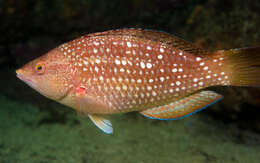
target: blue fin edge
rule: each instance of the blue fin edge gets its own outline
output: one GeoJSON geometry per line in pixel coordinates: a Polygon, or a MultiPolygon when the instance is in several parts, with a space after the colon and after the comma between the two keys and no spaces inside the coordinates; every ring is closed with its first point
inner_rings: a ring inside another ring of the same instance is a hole
{"type": "Polygon", "coordinates": [[[222,100],[224,97],[221,98],[211,103],[200,109],[195,111],[195,112],[190,113],[184,116],[178,118],[166,119],[160,118],[156,118],[144,115],[145,114],[141,114],[145,117],[146,117],[150,119],[163,120],[178,120],[183,119],[196,113],[201,111],[214,104],[222,100]]]}

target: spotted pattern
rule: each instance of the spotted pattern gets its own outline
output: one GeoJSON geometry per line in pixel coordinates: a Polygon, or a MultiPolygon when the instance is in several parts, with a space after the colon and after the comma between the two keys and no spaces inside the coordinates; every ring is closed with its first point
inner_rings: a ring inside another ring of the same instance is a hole
{"type": "Polygon", "coordinates": [[[87,96],[94,97],[109,107],[109,109],[99,110],[87,110],[88,112],[101,113],[106,113],[127,112],[137,110],[142,110],[163,105],[185,96],[197,90],[213,85],[229,85],[229,80],[228,75],[223,67],[224,57],[219,56],[215,57],[200,56],[168,45],[164,43],[146,39],[136,38],[132,36],[122,35],[97,35],[90,37],[87,35],[62,45],[58,48],[67,59],[71,62],[70,67],[72,75],[77,76],[76,80],[82,87],[86,88],[87,96]]]}

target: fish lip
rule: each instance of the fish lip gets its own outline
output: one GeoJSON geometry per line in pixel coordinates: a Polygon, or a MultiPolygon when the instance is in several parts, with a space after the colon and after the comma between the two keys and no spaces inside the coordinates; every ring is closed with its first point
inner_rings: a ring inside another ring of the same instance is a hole
{"type": "Polygon", "coordinates": [[[16,74],[17,78],[18,78],[23,81],[30,86],[33,87],[35,86],[34,82],[30,79],[25,76],[25,75],[18,73],[16,74]]]}

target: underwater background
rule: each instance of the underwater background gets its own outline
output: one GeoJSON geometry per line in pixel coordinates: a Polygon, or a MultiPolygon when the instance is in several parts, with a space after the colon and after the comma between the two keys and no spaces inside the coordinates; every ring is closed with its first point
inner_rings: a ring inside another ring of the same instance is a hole
{"type": "Polygon", "coordinates": [[[243,163],[260,163],[260,88],[230,87],[220,87],[208,88],[226,96],[223,100],[201,112],[184,119],[175,121],[162,121],[148,119],[137,113],[132,113],[110,116],[115,131],[113,135],[106,135],[101,131],[86,117],[77,115],[74,110],[50,100],[44,97],[16,78],[15,70],[31,60],[40,56],[59,45],[85,34],[120,28],[140,28],[164,31],[180,37],[210,51],[260,45],[260,1],[254,0],[249,1],[239,0],[234,1],[214,0],[130,0],[126,1],[118,0],[54,0],[50,1],[36,0],[17,1],[13,0],[0,0],[0,31],[1,35],[0,40],[0,163],[123,163],[243,163]]]}

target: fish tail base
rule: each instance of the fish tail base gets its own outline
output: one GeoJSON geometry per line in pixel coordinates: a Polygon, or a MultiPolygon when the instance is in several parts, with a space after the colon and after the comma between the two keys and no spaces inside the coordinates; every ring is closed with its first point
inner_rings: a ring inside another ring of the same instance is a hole
{"type": "Polygon", "coordinates": [[[245,48],[238,49],[226,50],[219,51],[219,54],[222,58],[224,62],[224,65],[228,75],[230,85],[239,86],[260,86],[260,45],[259,47],[245,48]]]}

